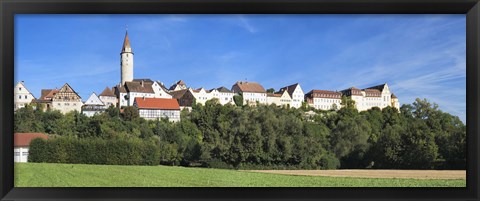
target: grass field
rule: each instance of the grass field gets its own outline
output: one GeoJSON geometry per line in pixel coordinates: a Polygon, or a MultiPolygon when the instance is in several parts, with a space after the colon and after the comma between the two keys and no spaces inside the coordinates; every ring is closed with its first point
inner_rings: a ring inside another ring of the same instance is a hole
{"type": "Polygon", "coordinates": [[[53,164],[23,163],[17,163],[15,166],[15,186],[18,187],[466,187],[466,180],[462,179],[426,179],[362,178],[310,176],[287,175],[230,170],[197,168],[174,167],[164,166],[109,166],[105,165],[53,164]]]}

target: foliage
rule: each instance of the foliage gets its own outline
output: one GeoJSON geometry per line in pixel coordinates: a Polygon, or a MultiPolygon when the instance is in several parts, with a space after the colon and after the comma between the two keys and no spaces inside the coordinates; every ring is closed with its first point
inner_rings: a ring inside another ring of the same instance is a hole
{"type": "MultiPolygon", "coordinates": [[[[147,120],[138,117],[138,111],[133,107],[125,107],[121,115],[117,108],[111,107],[104,113],[89,117],[77,112],[71,112],[64,115],[57,111],[46,111],[36,110],[29,106],[17,110],[15,114],[15,132],[41,132],[49,134],[54,137],[48,141],[33,140],[29,160],[43,162],[65,163],[174,165],[245,169],[326,169],[349,168],[402,169],[466,169],[466,128],[459,118],[439,110],[438,105],[418,98],[413,104],[404,104],[399,111],[395,108],[387,107],[382,109],[375,107],[367,111],[358,112],[352,100],[343,97],[341,104],[345,106],[336,111],[315,110],[307,107],[300,109],[279,107],[272,105],[246,106],[222,105],[216,100],[208,100],[205,105],[195,104],[191,112],[181,111],[181,122],[173,123],[166,120],[147,120]]],[[[243,103],[241,96],[237,96],[236,103],[243,103]]]]}

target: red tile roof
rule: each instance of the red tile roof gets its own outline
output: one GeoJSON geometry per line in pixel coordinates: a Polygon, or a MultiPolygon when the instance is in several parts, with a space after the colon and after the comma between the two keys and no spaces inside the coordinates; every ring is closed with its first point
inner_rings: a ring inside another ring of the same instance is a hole
{"type": "Polygon", "coordinates": [[[341,99],[342,93],[340,92],[325,90],[313,90],[304,95],[309,98],[330,98],[341,99]]]}
{"type": "Polygon", "coordinates": [[[180,110],[180,108],[177,99],[156,98],[147,98],[135,97],[135,102],[138,108],[141,109],[154,109],[173,110],[180,110]]]}
{"type": "Polygon", "coordinates": [[[243,81],[239,81],[232,86],[232,90],[233,92],[235,88],[238,88],[241,92],[245,92],[262,93],[266,93],[266,91],[263,86],[256,82],[249,82],[243,81]]]}
{"type": "Polygon", "coordinates": [[[105,96],[116,97],[116,95],[115,95],[113,90],[110,90],[109,86],[108,88],[107,86],[104,90],[99,96],[105,96]]]}
{"type": "Polygon", "coordinates": [[[14,136],[14,147],[28,147],[33,139],[38,138],[48,139],[48,136],[42,133],[15,133],[14,136]]]}

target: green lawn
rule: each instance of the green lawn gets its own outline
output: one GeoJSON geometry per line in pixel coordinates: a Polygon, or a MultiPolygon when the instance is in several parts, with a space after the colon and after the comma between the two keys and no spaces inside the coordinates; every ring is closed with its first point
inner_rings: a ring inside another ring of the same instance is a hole
{"type": "Polygon", "coordinates": [[[187,187],[466,187],[466,180],[427,180],[405,179],[375,179],[353,178],[342,178],[311,176],[297,176],[247,172],[229,170],[198,168],[172,167],[166,166],[123,166],[63,164],[16,163],[15,166],[15,186],[18,187],[180,187],[178,186],[187,187]]]}

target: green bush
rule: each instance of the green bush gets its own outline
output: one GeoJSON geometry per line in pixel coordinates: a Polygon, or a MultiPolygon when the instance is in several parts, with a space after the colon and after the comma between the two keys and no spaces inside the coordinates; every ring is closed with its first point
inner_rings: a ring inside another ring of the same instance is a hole
{"type": "Polygon", "coordinates": [[[86,164],[128,165],[159,165],[160,161],[160,148],[151,141],[143,141],[139,139],[124,139],[106,140],[94,138],[88,138],[80,139],[68,137],[60,137],[47,140],[39,139],[34,139],[30,145],[30,151],[29,162],[36,162],[86,164]]]}

